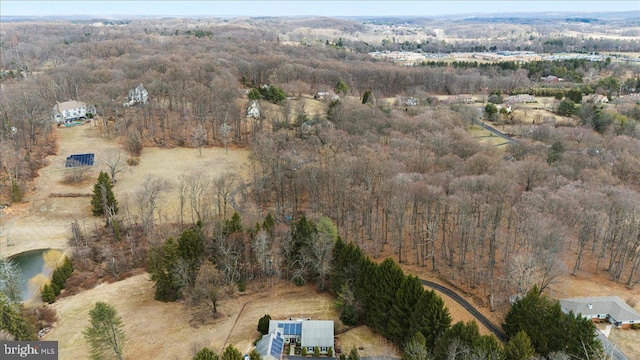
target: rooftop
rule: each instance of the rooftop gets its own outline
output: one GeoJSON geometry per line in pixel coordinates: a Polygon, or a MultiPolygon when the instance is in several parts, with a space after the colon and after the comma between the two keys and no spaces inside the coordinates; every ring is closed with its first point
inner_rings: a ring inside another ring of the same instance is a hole
{"type": "Polygon", "coordinates": [[[606,296],[604,297],[590,297],[563,299],[559,300],[562,310],[565,312],[573,311],[574,314],[590,315],[607,314],[617,321],[621,322],[630,321],[636,321],[640,322],[640,314],[636,311],[619,297],[617,296],[606,296]]]}

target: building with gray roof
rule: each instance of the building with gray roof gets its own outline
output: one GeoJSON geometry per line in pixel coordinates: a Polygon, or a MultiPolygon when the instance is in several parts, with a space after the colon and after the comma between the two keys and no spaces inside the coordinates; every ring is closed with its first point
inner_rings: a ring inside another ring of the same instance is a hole
{"type": "Polygon", "coordinates": [[[256,344],[256,351],[266,360],[270,360],[279,359],[286,344],[306,349],[307,353],[312,353],[317,346],[321,354],[328,354],[329,350],[334,351],[334,322],[329,320],[290,319],[288,320],[270,320],[269,325],[269,332],[265,335],[256,344]]]}
{"type": "Polygon", "coordinates": [[[640,314],[625,302],[619,296],[606,296],[604,297],[588,297],[564,299],[559,300],[563,312],[567,313],[572,312],[575,314],[580,314],[585,318],[596,320],[606,320],[617,327],[628,328],[635,324],[640,324],[640,314]]]}

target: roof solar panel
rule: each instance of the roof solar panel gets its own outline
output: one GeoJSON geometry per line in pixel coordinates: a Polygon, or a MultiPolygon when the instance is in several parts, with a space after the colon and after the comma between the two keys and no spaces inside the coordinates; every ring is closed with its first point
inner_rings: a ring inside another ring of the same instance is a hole
{"type": "Polygon", "coordinates": [[[84,154],[74,154],[67,157],[66,160],[65,167],[91,166],[95,165],[94,164],[94,160],[95,156],[93,153],[88,153],[84,154]]]}
{"type": "Polygon", "coordinates": [[[279,333],[277,333],[275,338],[273,340],[270,354],[275,357],[279,358],[282,352],[284,340],[281,338],[279,333]]]}

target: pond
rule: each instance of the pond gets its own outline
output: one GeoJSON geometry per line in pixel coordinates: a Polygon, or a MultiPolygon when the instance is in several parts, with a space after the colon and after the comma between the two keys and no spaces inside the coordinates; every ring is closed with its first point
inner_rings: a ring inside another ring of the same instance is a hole
{"type": "Polygon", "coordinates": [[[48,279],[51,275],[51,270],[45,267],[45,264],[43,254],[51,249],[41,249],[22,253],[11,257],[11,259],[18,267],[21,271],[20,281],[19,281],[22,292],[22,300],[26,301],[32,298],[39,289],[37,282],[36,281],[40,274],[48,279]]]}

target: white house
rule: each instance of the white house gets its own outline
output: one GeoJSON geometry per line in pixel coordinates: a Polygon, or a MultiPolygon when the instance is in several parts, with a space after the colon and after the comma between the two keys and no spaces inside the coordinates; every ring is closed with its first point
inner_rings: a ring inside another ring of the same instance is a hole
{"type": "Polygon", "coordinates": [[[640,314],[625,302],[619,296],[606,296],[604,297],[590,297],[563,299],[559,300],[563,312],[568,313],[571,311],[575,314],[581,314],[583,318],[595,320],[605,320],[618,327],[628,328],[635,324],[640,324],[640,314]]]}
{"type": "Polygon", "coordinates": [[[86,103],[73,100],[70,100],[62,103],[58,102],[53,108],[52,113],[52,119],[59,124],[70,122],[74,120],[86,118],[87,114],[87,107],[86,103]]]}
{"type": "Polygon", "coordinates": [[[318,100],[328,100],[332,101],[339,100],[339,96],[336,94],[331,92],[325,91],[318,91],[314,97],[314,98],[318,100]]]}
{"type": "Polygon", "coordinates": [[[608,103],[609,101],[607,97],[603,95],[597,94],[593,94],[588,96],[583,97],[582,102],[585,103],[601,104],[608,103]]]}
{"type": "Polygon", "coordinates": [[[536,102],[535,98],[533,95],[525,94],[519,94],[517,95],[509,96],[507,100],[507,103],[531,103],[536,102]]]}
{"type": "Polygon", "coordinates": [[[259,119],[260,117],[260,108],[258,103],[256,100],[252,100],[249,105],[247,109],[247,116],[255,119],[259,119]]]}
{"type": "Polygon", "coordinates": [[[417,98],[411,97],[397,97],[395,103],[398,106],[417,106],[419,102],[417,98]]]}
{"type": "Polygon", "coordinates": [[[123,107],[133,106],[137,104],[146,104],[148,97],[148,91],[144,87],[142,83],[134,89],[129,90],[129,93],[127,98],[127,102],[123,103],[123,107]]]}
{"type": "Polygon", "coordinates": [[[294,319],[296,320],[270,320],[269,325],[269,332],[265,335],[256,344],[256,349],[265,360],[270,360],[279,359],[285,344],[295,345],[306,349],[307,353],[313,353],[317,346],[321,354],[327,354],[329,350],[334,351],[334,321],[324,320],[294,319]]]}

